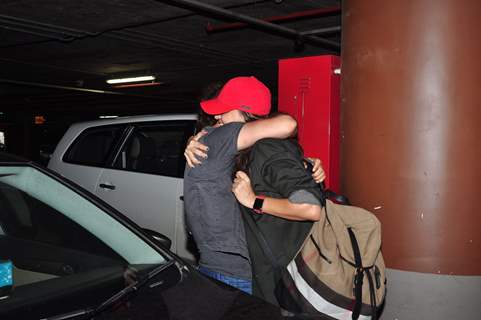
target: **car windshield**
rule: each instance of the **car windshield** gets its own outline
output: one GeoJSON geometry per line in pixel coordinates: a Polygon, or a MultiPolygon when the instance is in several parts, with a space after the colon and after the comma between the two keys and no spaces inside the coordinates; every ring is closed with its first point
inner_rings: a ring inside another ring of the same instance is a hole
{"type": "Polygon", "coordinates": [[[60,292],[65,302],[70,295],[74,301],[83,301],[78,305],[66,306],[65,309],[102,302],[112,294],[127,286],[129,275],[133,271],[148,271],[167,263],[167,259],[129,228],[73,188],[50,176],[41,170],[31,166],[0,166],[0,273],[10,272],[10,283],[6,282],[0,284],[0,312],[27,304],[39,305],[51,303],[60,292]],[[1,291],[6,286],[10,286],[9,294],[1,291]]]}

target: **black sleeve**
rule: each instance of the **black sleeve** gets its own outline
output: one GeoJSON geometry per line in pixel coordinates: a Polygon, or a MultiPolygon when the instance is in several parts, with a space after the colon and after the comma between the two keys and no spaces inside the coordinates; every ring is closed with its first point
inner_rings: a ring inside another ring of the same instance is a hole
{"type": "Polygon", "coordinates": [[[288,198],[293,193],[300,190],[305,190],[312,193],[318,200],[320,195],[318,186],[315,182],[310,174],[306,170],[301,157],[287,150],[280,150],[273,155],[262,165],[261,173],[265,183],[271,186],[283,198],[288,198]]]}

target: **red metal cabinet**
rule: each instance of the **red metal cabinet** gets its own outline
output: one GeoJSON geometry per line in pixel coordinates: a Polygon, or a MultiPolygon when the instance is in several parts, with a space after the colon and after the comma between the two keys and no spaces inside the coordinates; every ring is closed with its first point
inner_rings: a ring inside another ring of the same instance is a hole
{"type": "Polygon", "coordinates": [[[279,111],[288,113],[297,119],[299,141],[303,148],[306,156],[320,158],[327,176],[326,186],[339,193],[340,184],[340,76],[333,71],[340,68],[340,60],[339,56],[325,55],[309,57],[286,59],[279,60],[278,107],[279,111]]]}

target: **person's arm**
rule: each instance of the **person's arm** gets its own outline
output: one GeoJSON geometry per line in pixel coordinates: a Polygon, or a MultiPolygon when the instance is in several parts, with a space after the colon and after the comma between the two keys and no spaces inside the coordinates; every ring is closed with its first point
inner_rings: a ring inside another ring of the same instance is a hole
{"type": "MultiPolygon", "coordinates": [[[[285,198],[281,199],[269,197],[265,197],[262,208],[262,212],[285,219],[299,221],[318,221],[321,216],[321,207],[317,205],[305,203],[294,203],[285,198]]],[[[256,195],[252,188],[250,180],[246,173],[238,171],[232,187],[232,191],[240,203],[245,206],[252,209],[256,198],[256,195]]]]}
{"type": "MultiPolygon", "coordinates": [[[[255,120],[244,124],[239,133],[237,140],[237,150],[242,150],[252,146],[256,142],[264,138],[287,138],[294,134],[297,128],[297,123],[295,119],[288,115],[284,114],[280,114],[271,118],[255,120]]],[[[201,159],[207,157],[208,147],[198,141],[202,136],[206,134],[204,130],[189,139],[184,153],[188,166],[191,167],[201,164],[201,159]]]]}
{"type": "Polygon", "coordinates": [[[207,131],[202,130],[195,135],[196,136],[192,136],[187,140],[187,145],[184,151],[184,156],[186,159],[187,165],[192,168],[196,165],[202,164],[199,158],[207,158],[208,147],[198,141],[200,138],[207,134],[207,131]]]}
{"type": "MultiPolygon", "coordinates": [[[[191,136],[188,141],[184,154],[188,166],[192,168],[202,163],[199,159],[206,159],[209,148],[205,145],[198,141],[200,138],[206,134],[206,131],[201,131],[194,136],[191,136]]],[[[315,158],[305,158],[313,165],[312,172],[312,176],[316,183],[320,183],[325,180],[325,173],[322,167],[321,159],[315,158]]]]}
{"type": "Polygon", "coordinates": [[[288,115],[284,114],[280,114],[270,118],[257,120],[245,123],[240,131],[237,142],[237,149],[242,150],[254,145],[257,141],[266,138],[277,138],[281,139],[290,137],[294,134],[297,128],[297,123],[295,119],[288,115]]]}

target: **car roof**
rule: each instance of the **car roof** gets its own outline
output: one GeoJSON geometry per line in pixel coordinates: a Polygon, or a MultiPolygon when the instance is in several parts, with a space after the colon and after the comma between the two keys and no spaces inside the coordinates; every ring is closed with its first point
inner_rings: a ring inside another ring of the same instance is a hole
{"type": "Polygon", "coordinates": [[[14,155],[6,152],[0,151],[0,163],[27,163],[31,162],[30,160],[14,155]]]}
{"type": "Polygon", "coordinates": [[[142,115],[121,117],[105,119],[99,119],[75,123],[74,126],[79,127],[86,127],[102,125],[117,124],[124,123],[139,122],[158,121],[181,120],[197,120],[197,114],[165,114],[161,115],[159,114],[157,115],[142,115]]]}

